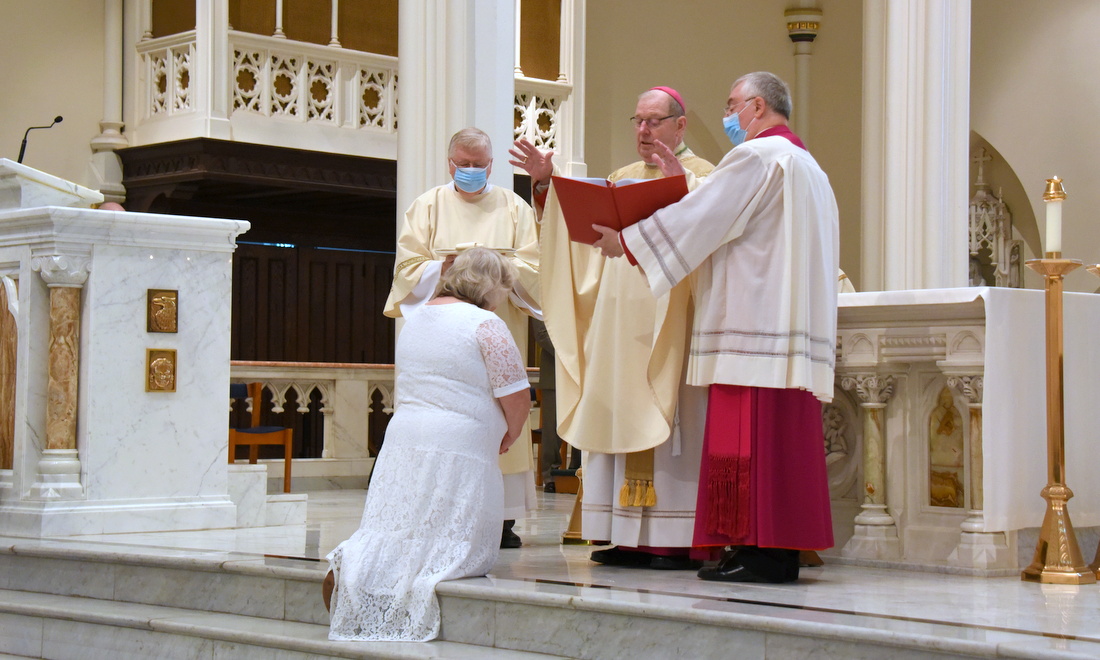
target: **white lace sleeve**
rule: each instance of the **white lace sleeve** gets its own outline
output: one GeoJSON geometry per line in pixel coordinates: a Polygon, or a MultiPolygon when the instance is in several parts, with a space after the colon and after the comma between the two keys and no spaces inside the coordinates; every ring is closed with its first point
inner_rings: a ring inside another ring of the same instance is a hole
{"type": "Polygon", "coordinates": [[[476,335],[484,360],[494,396],[498,398],[529,388],[526,372],[518,349],[505,323],[497,318],[484,321],[477,327],[476,335]]]}

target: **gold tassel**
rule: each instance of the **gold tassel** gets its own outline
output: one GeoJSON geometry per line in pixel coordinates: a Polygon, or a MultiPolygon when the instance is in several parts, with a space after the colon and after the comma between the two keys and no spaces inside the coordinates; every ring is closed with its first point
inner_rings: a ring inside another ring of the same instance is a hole
{"type": "Polygon", "coordinates": [[[654,507],[657,503],[657,499],[655,489],[652,481],[648,481],[646,489],[644,505],[646,507],[654,507]]]}
{"type": "Polygon", "coordinates": [[[633,483],[633,507],[640,507],[643,505],[645,493],[645,489],[642,480],[635,480],[633,483]]]}
{"type": "Polygon", "coordinates": [[[626,507],[630,506],[630,495],[629,480],[624,480],[619,493],[619,505],[622,507],[626,507]]]}

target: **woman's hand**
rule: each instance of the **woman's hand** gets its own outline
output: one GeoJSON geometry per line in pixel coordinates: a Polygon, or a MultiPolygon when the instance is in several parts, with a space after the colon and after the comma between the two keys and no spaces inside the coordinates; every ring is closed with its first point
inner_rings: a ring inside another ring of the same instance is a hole
{"type": "Polygon", "coordinates": [[[531,398],[529,389],[523,390],[506,395],[497,399],[500,404],[507,423],[507,429],[500,446],[500,454],[506,453],[513,444],[519,438],[525,422],[528,418],[531,407],[531,398]]]}

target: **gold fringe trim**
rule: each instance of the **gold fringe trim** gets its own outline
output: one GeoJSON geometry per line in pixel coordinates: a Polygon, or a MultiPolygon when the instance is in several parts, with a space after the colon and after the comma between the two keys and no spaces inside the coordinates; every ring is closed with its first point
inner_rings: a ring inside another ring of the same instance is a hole
{"type": "Polygon", "coordinates": [[[395,269],[395,273],[399,273],[406,268],[421,262],[429,261],[432,259],[422,256],[416,256],[418,257],[413,257],[406,260],[397,265],[395,269]]]}
{"type": "Polygon", "coordinates": [[[657,501],[656,493],[652,480],[625,479],[619,491],[619,505],[622,507],[652,507],[656,505],[657,501]]]}
{"type": "Polygon", "coordinates": [[[619,501],[620,507],[651,507],[657,505],[657,497],[653,483],[654,475],[654,449],[649,449],[638,452],[627,453],[625,457],[624,482],[620,489],[619,501]]]}

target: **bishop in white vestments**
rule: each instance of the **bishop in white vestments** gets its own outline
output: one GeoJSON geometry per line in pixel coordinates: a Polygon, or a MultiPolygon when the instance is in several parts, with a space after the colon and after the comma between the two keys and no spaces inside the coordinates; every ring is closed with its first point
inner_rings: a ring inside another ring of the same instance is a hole
{"type": "MultiPolygon", "coordinates": [[[[550,178],[551,158],[521,140],[512,148],[513,164],[530,172],[535,189],[535,207],[541,211],[541,273],[545,322],[556,352],[558,432],[563,439],[584,452],[581,535],[586,539],[609,541],[618,547],[594,551],[591,559],[605,564],[670,569],[698,567],[689,557],[695,514],[695,501],[707,390],[684,385],[683,363],[690,325],[691,289],[686,280],[655,299],[641,272],[622,261],[603,257],[591,246],[570,241],[550,178]]],[[[639,155],[643,159],[611,173],[610,181],[661,177],[653,156],[658,141],[673,145],[676,159],[690,172],[702,176],[714,167],[696,155],[682,142],[687,120],[682,97],[672,88],[656,87],[640,95],[632,121],[639,155]]]]}

